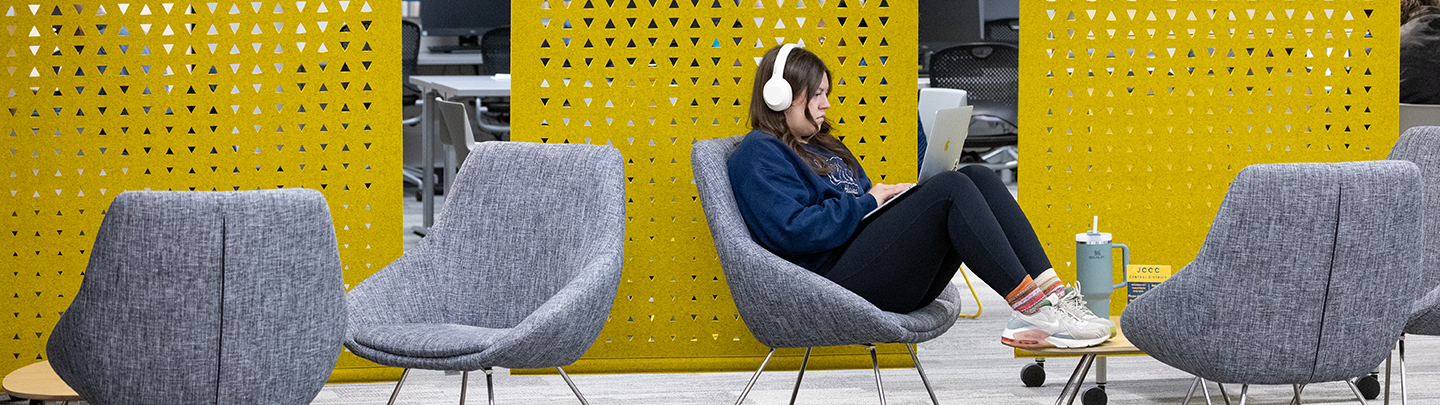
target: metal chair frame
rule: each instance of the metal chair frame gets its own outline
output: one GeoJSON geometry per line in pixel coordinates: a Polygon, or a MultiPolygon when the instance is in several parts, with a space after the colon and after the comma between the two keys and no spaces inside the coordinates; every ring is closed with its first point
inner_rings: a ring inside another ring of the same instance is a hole
{"type": "Polygon", "coordinates": [[[1404,360],[1405,352],[1405,334],[1402,333],[1397,343],[1396,350],[1398,354],[1394,352],[1386,358],[1385,366],[1385,386],[1383,403],[1387,405],[1390,403],[1390,399],[1392,375],[1392,358],[1398,357],[1399,379],[1399,390],[1400,404],[1405,405],[1408,401],[1408,395],[1406,391],[1405,384],[1406,372],[1404,360]]]}
{"type": "MultiPolygon", "coordinates": [[[[905,344],[923,383],[934,405],[939,405],[938,399],[925,373],[915,350],[911,344],[905,344]]],[[[869,351],[872,362],[876,383],[881,405],[886,405],[883,383],[874,344],[861,345],[869,351]]],[[[775,352],[776,348],[770,348],[769,352],[745,387],[735,404],[740,405],[744,400],[762,373],[775,352]]],[[[807,347],[797,377],[789,404],[793,405],[798,397],[799,390],[813,347],[807,347]]]]}
{"type": "MultiPolygon", "coordinates": [[[[555,367],[569,387],[577,396],[582,405],[590,405],[562,367],[555,367]]],[[[495,400],[492,367],[483,369],[486,376],[488,400],[488,404],[495,405],[495,400]]],[[[393,405],[411,369],[407,368],[403,372],[394,389],[387,405],[393,405]]],[[[459,405],[465,405],[466,401],[468,382],[468,375],[470,371],[462,371],[462,381],[459,405]]]]}
{"type": "MultiPolygon", "coordinates": [[[[1208,388],[1205,384],[1206,380],[1200,377],[1195,377],[1194,381],[1186,395],[1182,405],[1188,405],[1194,393],[1197,386],[1202,388],[1205,399],[1207,405],[1212,405],[1208,388]]],[[[1358,387],[1353,379],[1345,381],[1358,401],[1363,405],[1368,404],[1358,387]]],[[[1301,400],[1301,393],[1308,384],[1293,384],[1294,394],[1290,403],[1291,405],[1299,405],[1301,400]]],[[[1245,405],[1248,399],[1248,390],[1249,384],[1243,384],[1240,394],[1239,405],[1245,405]]],[[[1230,399],[1225,391],[1223,384],[1217,383],[1222,397],[1227,405],[1231,404],[1230,399]]]]}

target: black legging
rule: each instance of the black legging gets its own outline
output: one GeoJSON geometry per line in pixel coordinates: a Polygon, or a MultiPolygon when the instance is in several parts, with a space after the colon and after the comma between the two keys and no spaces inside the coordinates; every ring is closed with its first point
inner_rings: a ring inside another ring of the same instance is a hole
{"type": "Polygon", "coordinates": [[[870,221],[862,224],[826,272],[821,269],[827,278],[857,294],[886,311],[905,313],[924,307],[933,301],[950,281],[963,263],[1003,297],[1018,287],[1027,275],[1034,277],[1052,267],[1029,222],[1008,190],[993,171],[979,166],[968,166],[956,171],[938,174],[870,221]]]}

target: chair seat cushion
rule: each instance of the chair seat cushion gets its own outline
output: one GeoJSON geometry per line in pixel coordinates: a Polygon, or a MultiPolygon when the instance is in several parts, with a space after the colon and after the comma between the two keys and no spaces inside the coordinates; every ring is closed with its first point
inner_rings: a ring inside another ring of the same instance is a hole
{"type": "Polygon", "coordinates": [[[482,352],[490,346],[509,329],[496,329],[453,324],[393,324],[371,327],[358,331],[353,338],[356,343],[378,350],[402,356],[433,358],[451,357],[482,352]]]}

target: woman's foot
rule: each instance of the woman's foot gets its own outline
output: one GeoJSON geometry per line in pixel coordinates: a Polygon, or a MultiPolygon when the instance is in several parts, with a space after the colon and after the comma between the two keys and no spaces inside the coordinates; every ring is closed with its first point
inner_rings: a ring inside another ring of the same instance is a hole
{"type": "Polygon", "coordinates": [[[1063,311],[1067,312],[1080,319],[1095,323],[1102,324],[1111,329],[1111,336],[1113,337],[1115,333],[1115,322],[1106,318],[1099,317],[1092,312],[1088,307],[1086,302],[1077,287],[1072,287],[1066,286],[1064,290],[1052,296],[1056,306],[1063,311]]]}
{"type": "Polygon", "coordinates": [[[1110,326],[1082,319],[1054,305],[1048,299],[1041,303],[1039,309],[1028,315],[1018,311],[1012,312],[1012,317],[1002,335],[1002,344],[1023,349],[1056,348],[1080,348],[1098,345],[1110,337],[1110,326]]]}

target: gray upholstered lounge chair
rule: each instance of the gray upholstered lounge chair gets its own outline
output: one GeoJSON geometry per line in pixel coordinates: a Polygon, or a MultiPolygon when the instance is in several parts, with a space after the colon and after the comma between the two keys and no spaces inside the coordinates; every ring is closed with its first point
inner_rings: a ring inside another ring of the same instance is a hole
{"type": "MultiPolygon", "coordinates": [[[[1440,238],[1440,127],[1430,126],[1415,126],[1401,134],[1388,159],[1410,161],[1418,166],[1424,183],[1425,196],[1424,211],[1425,216],[1424,233],[1426,241],[1424,257],[1424,269],[1420,283],[1423,291],[1429,292],[1411,304],[1409,319],[1404,330],[1405,334],[1440,336],[1440,268],[1440,245],[1436,245],[1440,238]]],[[[1399,343],[1401,403],[1406,403],[1404,384],[1405,371],[1404,360],[1404,339],[1403,334],[1399,343]]],[[[1387,385],[1389,380],[1387,367],[1387,385]]]]}
{"type": "Polygon", "coordinates": [[[393,403],[410,368],[463,371],[461,403],[469,370],[485,370],[488,387],[493,387],[491,367],[524,368],[556,368],[583,404],[584,398],[560,367],[577,361],[597,338],[613,303],[621,275],[624,234],[624,174],[621,153],[609,146],[482,142],[465,161],[435,225],[419,245],[347,293],[350,322],[346,346],[357,355],[383,365],[406,368],[389,401],[393,403]]]}
{"type": "Polygon", "coordinates": [[[1234,180],[1194,261],[1168,280],[1129,303],[1121,319],[1123,331],[1132,344],[1156,359],[1207,381],[1242,384],[1241,405],[1249,384],[1295,384],[1297,400],[1305,384],[1345,380],[1362,402],[1361,393],[1349,379],[1366,374],[1382,362],[1400,335],[1409,313],[1409,305],[1421,292],[1414,280],[1420,279],[1422,198],[1419,170],[1410,162],[1377,161],[1373,162],[1254,165],[1243,169],[1234,180]]]}
{"type": "MultiPolygon", "coordinates": [[[[873,343],[919,343],[938,337],[953,325],[959,312],[958,289],[953,285],[947,286],[934,303],[908,314],[885,312],[862,298],[825,278],[776,256],[753,241],[736,203],[726,167],[726,161],[744,136],[735,137],[696,142],[692,151],[692,164],[699,195],[726,279],[742,319],[758,341],[771,349],[737,401],[742,402],[777,348],[808,348],[791,398],[794,402],[812,348],[818,346],[863,345],[869,348],[876,373],[876,381],[883,404],[884,394],[873,343]]],[[[932,401],[938,403],[915,353],[911,354],[932,401]]]]}
{"type": "Polygon", "coordinates": [[[343,278],[333,225],[324,197],[315,190],[287,189],[233,192],[123,192],[111,204],[98,231],[85,277],[75,298],[51,334],[46,350],[55,372],[90,404],[231,403],[307,404],[321,391],[339,356],[344,332],[343,278]]]}

